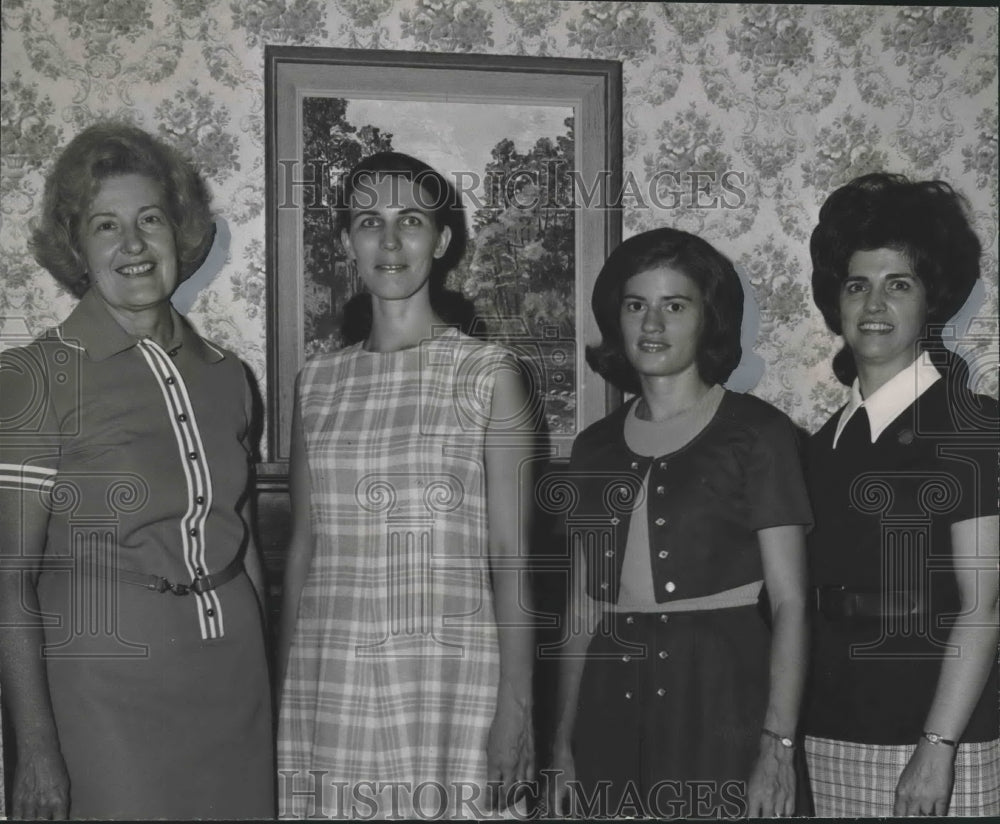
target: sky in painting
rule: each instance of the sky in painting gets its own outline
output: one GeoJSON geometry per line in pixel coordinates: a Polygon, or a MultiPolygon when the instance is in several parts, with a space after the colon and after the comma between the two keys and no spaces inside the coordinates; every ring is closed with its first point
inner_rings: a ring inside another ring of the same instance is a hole
{"type": "Polygon", "coordinates": [[[356,126],[369,124],[393,135],[393,147],[397,150],[413,155],[445,174],[466,171],[481,175],[495,145],[504,138],[511,139],[519,152],[527,152],[540,137],[554,138],[566,133],[565,119],[574,115],[571,107],[515,105],[483,103],[366,99],[349,99],[345,117],[356,126]]]}

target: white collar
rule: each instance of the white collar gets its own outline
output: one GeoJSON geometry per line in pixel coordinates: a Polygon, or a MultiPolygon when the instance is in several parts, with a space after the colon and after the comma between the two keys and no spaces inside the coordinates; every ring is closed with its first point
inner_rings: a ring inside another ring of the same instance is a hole
{"type": "Polygon", "coordinates": [[[902,412],[908,408],[942,376],[924,351],[918,358],[880,387],[866,399],[862,399],[857,377],[852,384],[850,398],[838,421],[833,443],[835,449],[842,432],[855,411],[864,406],[868,414],[871,433],[871,442],[874,443],[881,434],[902,412]]]}

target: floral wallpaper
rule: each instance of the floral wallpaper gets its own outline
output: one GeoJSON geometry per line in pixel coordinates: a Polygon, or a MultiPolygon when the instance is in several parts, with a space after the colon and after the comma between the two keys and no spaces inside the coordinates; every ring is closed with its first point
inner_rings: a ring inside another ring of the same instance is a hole
{"type": "Polygon", "coordinates": [[[32,259],[27,250],[28,222],[37,209],[45,173],[59,148],[88,123],[107,115],[130,120],[179,145],[194,159],[213,188],[227,258],[215,277],[177,296],[199,331],[242,355],[266,389],[263,46],[278,44],[619,59],[624,65],[624,171],[637,185],[625,192],[624,235],[667,224],[701,234],[730,256],[747,275],[761,313],[756,351],[767,367],[755,391],[812,431],[841,403],[845,393],[828,366],[838,346],[811,302],[807,240],[822,201],[833,188],[862,173],[884,168],[919,178],[943,177],[968,196],[985,249],[983,303],[957,331],[962,350],[975,362],[978,390],[997,395],[997,10],[988,8],[630,3],[532,0],[2,0],[3,43],[0,124],[0,314],[4,345],[12,345],[64,319],[74,303],[32,259]],[[654,200],[646,184],[665,169],[674,175],[660,180],[654,200]]]}

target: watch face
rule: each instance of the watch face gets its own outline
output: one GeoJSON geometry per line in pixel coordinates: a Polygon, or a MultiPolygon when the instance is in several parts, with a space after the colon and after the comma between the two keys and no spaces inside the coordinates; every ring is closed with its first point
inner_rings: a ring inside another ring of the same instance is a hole
{"type": "Polygon", "coordinates": [[[793,748],[793,741],[789,738],[785,737],[780,739],[780,743],[787,748],[793,748]]]}

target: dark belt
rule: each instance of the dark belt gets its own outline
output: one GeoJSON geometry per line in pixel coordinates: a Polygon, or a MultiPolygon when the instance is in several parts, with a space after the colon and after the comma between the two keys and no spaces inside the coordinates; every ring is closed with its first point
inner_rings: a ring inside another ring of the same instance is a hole
{"type": "Polygon", "coordinates": [[[99,567],[93,570],[93,574],[114,573],[121,582],[145,588],[162,594],[168,591],[177,596],[187,595],[191,592],[201,594],[218,588],[232,580],[243,570],[243,554],[239,553],[226,567],[215,573],[200,576],[190,583],[172,583],[167,578],[126,569],[110,567],[99,567]]]}
{"type": "Polygon", "coordinates": [[[925,602],[916,592],[905,590],[890,591],[853,589],[843,586],[823,586],[815,588],[814,592],[816,609],[829,620],[844,620],[854,618],[875,618],[893,616],[917,615],[926,612],[925,602]]]}

